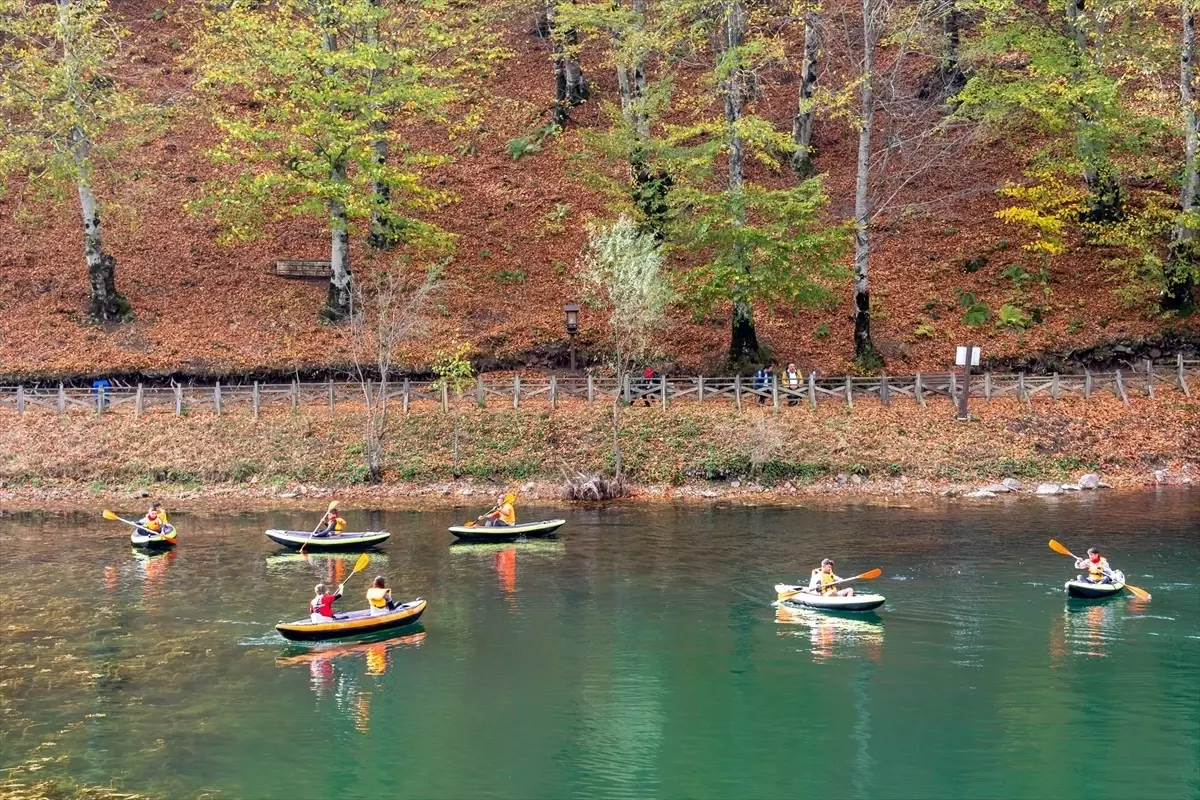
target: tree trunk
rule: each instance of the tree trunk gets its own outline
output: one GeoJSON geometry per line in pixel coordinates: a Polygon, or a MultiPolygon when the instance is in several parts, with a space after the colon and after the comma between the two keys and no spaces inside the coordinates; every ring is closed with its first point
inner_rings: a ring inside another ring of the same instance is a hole
{"type": "Polygon", "coordinates": [[[1185,148],[1181,193],[1181,215],[1173,233],[1165,283],[1159,302],[1165,310],[1177,310],[1192,306],[1195,268],[1198,259],[1197,246],[1197,231],[1194,219],[1200,187],[1200,169],[1197,162],[1198,149],[1200,149],[1200,121],[1196,112],[1195,64],[1196,36],[1196,15],[1193,6],[1194,0],[1182,0],[1182,37],[1180,63],[1180,100],[1183,112],[1185,148]]]}
{"type": "Polygon", "coordinates": [[[555,81],[555,92],[552,113],[552,122],[559,127],[564,127],[570,117],[570,110],[584,101],[588,95],[588,88],[575,50],[578,44],[578,34],[574,29],[559,30],[556,21],[556,7],[558,0],[547,0],[545,16],[546,22],[545,28],[548,33],[552,50],[555,81]]]}
{"type": "MultiPolygon", "coordinates": [[[[731,201],[731,226],[739,227],[745,224],[745,213],[742,198],[744,183],[744,142],[738,127],[747,97],[746,76],[740,68],[727,69],[721,88],[723,96],[727,135],[729,192],[731,201]]],[[[730,352],[730,359],[735,362],[748,358],[757,357],[759,348],[753,317],[753,308],[746,298],[737,298],[733,301],[730,352]]],[[[745,23],[745,10],[742,0],[731,0],[726,7],[725,33],[722,54],[724,58],[741,58],[735,51],[743,46],[745,23]]],[[[750,272],[749,255],[739,250],[734,255],[746,273],[750,272]]]]}
{"type": "MultiPolygon", "coordinates": [[[[1124,218],[1124,198],[1117,171],[1113,166],[1102,143],[1098,139],[1094,130],[1096,109],[1086,102],[1076,113],[1076,149],[1089,195],[1083,217],[1085,221],[1102,224],[1116,221],[1124,218]]],[[[1076,46],[1076,80],[1083,80],[1083,64],[1090,51],[1087,34],[1085,28],[1086,0],[1067,0],[1067,18],[1069,32],[1076,46]]]]}
{"type": "Polygon", "coordinates": [[[870,326],[869,272],[870,230],[869,168],[875,109],[873,65],[878,33],[875,0],[862,0],[863,26],[862,80],[860,92],[861,104],[861,119],[859,135],[855,200],[855,281],[853,299],[855,357],[861,364],[874,366],[878,359],[871,339],[870,326]]]}
{"type": "Polygon", "coordinates": [[[952,95],[958,92],[965,84],[966,80],[961,68],[960,55],[961,33],[961,13],[958,6],[958,0],[946,0],[946,9],[942,18],[943,36],[943,53],[939,67],[939,72],[946,94],[952,95]]]}
{"type": "MultiPolygon", "coordinates": [[[[332,198],[329,202],[331,233],[331,274],[329,290],[325,308],[321,314],[329,322],[340,322],[346,319],[350,312],[351,290],[351,281],[348,218],[344,202],[338,198],[332,198]]],[[[330,177],[333,182],[343,182],[347,179],[345,162],[338,160],[331,166],[330,177]]]]}
{"type": "Polygon", "coordinates": [[[814,174],[812,138],[815,116],[815,103],[812,98],[818,78],[817,70],[820,42],[820,12],[818,8],[805,13],[805,29],[800,82],[798,93],[797,108],[793,121],[792,139],[796,147],[792,160],[792,167],[801,178],[808,178],[814,174]]]}
{"type": "MultiPolygon", "coordinates": [[[[647,85],[644,54],[639,52],[630,63],[617,63],[616,70],[622,114],[634,137],[635,144],[629,156],[632,199],[644,216],[658,238],[662,239],[669,212],[666,197],[673,181],[669,174],[650,165],[644,144],[650,140],[650,126],[646,103],[647,85]]],[[[640,35],[645,13],[645,0],[633,0],[632,7],[635,14],[635,26],[640,35]]],[[[622,38],[621,32],[614,29],[612,36],[618,44],[622,38]]]]}
{"type": "MultiPolygon", "coordinates": [[[[622,455],[619,437],[621,424],[621,412],[620,408],[621,394],[620,386],[618,390],[613,402],[612,413],[612,440],[614,467],[614,476],[616,480],[621,481],[623,474],[622,455]]],[[[623,375],[619,372],[619,381],[623,375]]]]}
{"type": "MultiPolygon", "coordinates": [[[[379,250],[390,249],[398,243],[399,237],[390,214],[390,185],[377,177],[372,181],[373,205],[369,232],[366,242],[369,247],[379,250]]],[[[388,145],[386,123],[378,105],[373,104],[370,111],[377,116],[371,121],[372,141],[372,162],[378,170],[386,166],[388,159],[388,145]]],[[[367,46],[372,49],[377,49],[379,45],[379,18],[373,18],[368,25],[365,38],[367,46]]],[[[368,78],[373,91],[381,77],[372,70],[368,78]]],[[[371,0],[372,9],[378,14],[379,0],[371,0]]]]}
{"type": "MultiPolygon", "coordinates": [[[[115,258],[104,251],[98,202],[91,188],[91,143],[81,126],[77,124],[72,128],[69,138],[72,148],[75,177],[81,212],[85,261],[87,265],[90,290],[89,316],[97,322],[119,322],[126,319],[130,310],[127,302],[115,289],[115,258]]],[[[66,90],[76,114],[81,118],[87,113],[82,93],[80,69],[74,55],[74,38],[70,18],[71,0],[57,0],[57,14],[63,48],[63,59],[68,68],[66,90]]]]}

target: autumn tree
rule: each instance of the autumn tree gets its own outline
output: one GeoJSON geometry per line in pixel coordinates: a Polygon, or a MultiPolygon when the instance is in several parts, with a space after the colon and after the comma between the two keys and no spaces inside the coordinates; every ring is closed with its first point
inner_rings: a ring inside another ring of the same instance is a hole
{"type": "Polygon", "coordinates": [[[102,205],[96,193],[98,175],[111,167],[111,158],[138,141],[134,132],[144,131],[150,110],[132,89],[121,84],[114,74],[126,57],[121,44],[127,33],[112,16],[105,0],[58,0],[52,3],[23,0],[0,0],[0,125],[0,177],[7,185],[12,176],[24,176],[27,191],[61,195],[61,190],[70,185],[78,198],[82,227],[83,250],[90,288],[89,315],[98,322],[124,321],[130,314],[129,305],[116,288],[116,260],[105,248],[102,232],[102,205]]]}
{"type": "MultiPolygon", "coordinates": [[[[623,215],[612,225],[590,225],[589,238],[579,259],[580,275],[588,300],[601,308],[606,320],[607,347],[615,373],[620,378],[627,375],[631,364],[648,353],[653,335],[662,322],[665,309],[671,298],[670,284],[665,273],[660,245],[652,234],[641,231],[629,216],[623,215]]],[[[620,440],[622,400],[618,391],[614,397],[611,414],[612,448],[615,479],[620,482],[624,473],[620,440]]]]}
{"type": "Polygon", "coordinates": [[[1166,266],[1164,284],[1161,294],[1161,304],[1168,309],[1180,309],[1190,307],[1194,302],[1192,295],[1195,285],[1200,279],[1200,253],[1197,249],[1198,232],[1200,228],[1200,210],[1197,205],[1200,188],[1200,120],[1196,107],[1196,0],[1184,0],[1181,4],[1181,25],[1179,95],[1184,145],[1184,156],[1180,184],[1180,213],[1173,226],[1169,259],[1166,266]]]}
{"type": "Polygon", "coordinates": [[[794,148],[791,161],[793,169],[803,178],[811,177],[815,172],[815,166],[813,162],[814,150],[812,142],[816,112],[816,101],[814,97],[819,75],[818,66],[822,25],[822,6],[818,0],[803,0],[800,10],[803,21],[803,45],[798,88],[796,110],[793,117],[792,141],[794,148]]]}
{"type": "Polygon", "coordinates": [[[404,241],[423,247],[446,239],[443,230],[417,216],[449,200],[449,195],[426,185],[425,172],[446,160],[411,146],[395,125],[398,118],[446,123],[447,104],[456,97],[453,71],[410,43],[425,35],[436,43],[427,18],[403,4],[395,11],[373,0],[284,0],[266,5],[244,2],[207,13],[196,56],[201,72],[201,86],[213,102],[214,119],[223,136],[210,155],[224,169],[198,207],[208,207],[225,227],[225,240],[261,235],[264,222],[285,216],[324,217],[331,239],[331,278],[323,318],[342,322],[351,311],[350,237],[365,227],[377,244],[404,241]],[[393,24],[403,27],[402,37],[392,36],[393,24]]]}

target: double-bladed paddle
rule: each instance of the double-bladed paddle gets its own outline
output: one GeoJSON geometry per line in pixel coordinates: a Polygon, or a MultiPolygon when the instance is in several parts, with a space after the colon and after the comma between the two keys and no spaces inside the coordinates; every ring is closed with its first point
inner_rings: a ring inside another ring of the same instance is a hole
{"type": "MultiPolygon", "coordinates": [[[[1069,551],[1066,547],[1052,538],[1049,542],[1049,548],[1060,554],[1071,557],[1077,561],[1083,560],[1069,551]]],[[[1131,585],[1122,581],[1124,587],[1139,599],[1146,601],[1151,599],[1150,593],[1143,589],[1131,585]]],[[[1105,575],[1111,578],[1115,578],[1111,572],[1105,571],[1105,575]]]]}
{"type": "Polygon", "coordinates": [[[149,536],[162,536],[169,539],[175,538],[175,528],[171,526],[171,532],[155,532],[135,522],[120,517],[110,510],[106,509],[102,513],[105,519],[112,521],[121,521],[137,529],[142,531],[149,536]]]}
{"type": "Polygon", "coordinates": [[[338,594],[342,594],[345,585],[353,575],[365,569],[370,562],[370,559],[368,555],[364,553],[359,556],[352,571],[339,585],[338,590],[338,594]]]}
{"type": "MultiPolygon", "coordinates": [[[[867,580],[876,578],[881,576],[882,572],[881,568],[877,568],[855,576],[846,578],[816,587],[816,590],[819,591],[830,586],[834,586],[851,581],[858,580],[867,580]]],[[[781,601],[789,599],[801,593],[806,593],[809,587],[804,588],[784,593],[779,594],[777,600],[781,601]]]]}

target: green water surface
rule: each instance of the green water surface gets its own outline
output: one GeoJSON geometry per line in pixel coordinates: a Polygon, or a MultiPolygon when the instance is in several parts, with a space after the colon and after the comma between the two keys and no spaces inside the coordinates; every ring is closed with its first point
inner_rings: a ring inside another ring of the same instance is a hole
{"type": "Polygon", "coordinates": [[[305,617],[314,582],[343,577],[357,557],[291,556],[261,535],[266,527],[310,529],[312,513],[193,514],[172,510],[182,541],[176,553],[148,558],[131,551],[123,526],[100,519],[99,508],[59,515],[1,514],[0,767],[25,781],[58,776],[172,797],[271,798],[1086,798],[1101,794],[1132,799],[1200,798],[1200,495],[1182,490],[905,508],[626,507],[570,510],[521,507],[522,519],[567,516],[560,539],[511,545],[456,546],[445,528],[477,512],[348,512],[350,528],[393,531],[367,572],[352,579],[341,609],[359,608],[370,577],[387,575],[399,598],[426,597],[430,605],[419,626],[390,641],[317,647],[289,645],[273,633],[274,622],[305,617]],[[798,581],[826,555],[844,576],[881,566],[884,577],[865,586],[888,596],[880,613],[856,618],[775,609],[773,584],[798,581]],[[1076,571],[1045,544],[1053,536],[1078,552],[1099,545],[1132,582],[1154,593],[1149,604],[1122,597],[1091,604],[1066,600],[1062,583],[1076,571]]]}

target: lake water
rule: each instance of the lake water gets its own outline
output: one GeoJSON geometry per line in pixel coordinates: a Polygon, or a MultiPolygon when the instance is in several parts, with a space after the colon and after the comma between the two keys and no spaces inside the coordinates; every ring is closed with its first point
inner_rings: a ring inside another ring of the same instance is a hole
{"type": "MultiPolygon", "coordinates": [[[[24,781],[57,776],[173,797],[272,798],[797,798],[1080,798],[1101,792],[1132,798],[1200,798],[1200,494],[1180,490],[908,508],[630,507],[570,510],[559,540],[506,545],[456,546],[445,528],[479,512],[348,512],[350,527],[394,532],[365,573],[353,577],[339,608],[359,608],[370,577],[385,573],[399,598],[426,597],[430,605],[419,626],[386,642],[312,647],[291,646],[274,634],[274,622],[305,617],[313,584],[348,573],[356,557],[292,556],[264,538],[265,527],[311,528],[315,514],[282,512],[215,515],[171,513],[182,534],[178,552],[149,558],[132,552],[123,525],[102,520],[99,507],[71,514],[1,513],[0,766],[24,781]],[[879,614],[858,619],[776,610],[773,584],[801,580],[826,555],[844,576],[881,566],[884,576],[868,585],[889,598],[879,614]],[[1062,585],[1076,570],[1045,544],[1053,536],[1077,552],[1098,545],[1153,601],[1067,602],[1062,585]]],[[[564,515],[563,509],[519,508],[523,519],[564,515]]]]}

